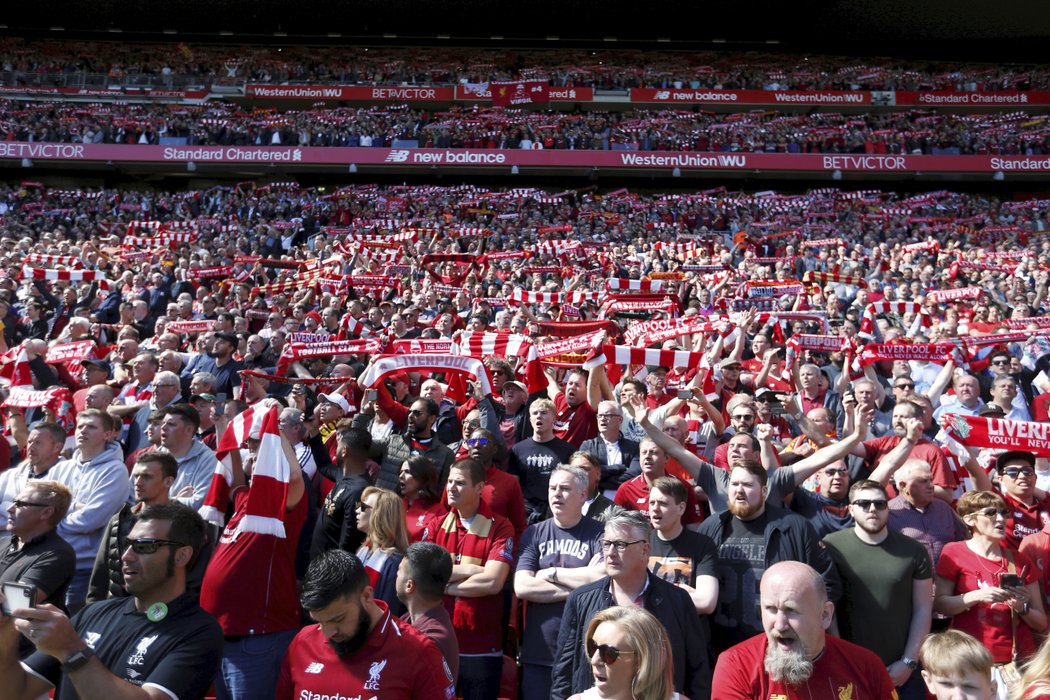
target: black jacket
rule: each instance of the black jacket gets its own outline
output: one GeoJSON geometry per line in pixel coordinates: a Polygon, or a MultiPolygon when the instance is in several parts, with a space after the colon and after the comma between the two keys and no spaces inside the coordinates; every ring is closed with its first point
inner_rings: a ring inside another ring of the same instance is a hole
{"type": "Polygon", "coordinates": [[[600,435],[584,441],[580,446],[580,450],[594,455],[602,465],[600,484],[601,489],[615,490],[623,483],[640,474],[640,442],[624,438],[621,432],[618,442],[622,455],[622,467],[614,465],[610,467],[607,462],[608,458],[605,441],[600,435]]]}
{"type": "MultiPolygon", "coordinates": [[[[131,505],[124,503],[121,508],[110,520],[105,530],[89,580],[86,602],[92,603],[107,599],[127,597],[128,593],[124,587],[121,558],[127,546],[126,539],[133,526],[132,516],[140,510],[141,504],[131,505]]],[[[187,573],[186,591],[198,599],[205,570],[215,547],[207,535],[193,564],[187,573]]]]}
{"type": "MultiPolygon", "coordinates": [[[[781,561],[798,561],[809,565],[823,576],[830,601],[837,601],[841,594],[842,586],[830,556],[820,543],[820,539],[812,525],[804,518],[788,510],[766,503],[766,512],[768,516],[764,534],[766,544],[765,569],[781,561]]],[[[712,538],[717,548],[721,546],[729,536],[729,524],[733,516],[728,510],[706,519],[697,532],[712,538]]]]}
{"type": "MultiPolygon", "coordinates": [[[[669,636],[673,656],[675,689],[693,700],[708,700],[711,695],[712,663],[709,655],[710,643],[710,631],[707,617],[698,614],[690,597],[685,591],[649,573],[647,587],[643,597],[643,606],[663,624],[669,636]]],[[[591,618],[597,613],[616,604],[609,590],[611,578],[605,577],[597,581],[579,588],[570,594],[562,616],[552,677],[551,697],[555,700],[566,700],[570,695],[582,692],[594,685],[590,663],[584,647],[584,636],[591,618]]]]}

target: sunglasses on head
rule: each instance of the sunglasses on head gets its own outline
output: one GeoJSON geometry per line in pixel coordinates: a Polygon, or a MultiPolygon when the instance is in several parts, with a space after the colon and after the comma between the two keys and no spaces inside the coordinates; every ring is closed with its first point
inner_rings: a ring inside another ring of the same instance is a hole
{"type": "Polygon", "coordinates": [[[598,645],[590,638],[586,640],[586,647],[588,658],[593,658],[596,651],[601,661],[607,665],[610,665],[618,659],[620,655],[635,654],[636,652],[628,650],[621,650],[607,644],[598,645]]]}
{"type": "Polygon", "coordinates": [[[873,505],[877,511],[885,510],[888,506],[888,501],[884,499],[876,499],[872,500],[866,499],[859,499],[852,502],[851,505],[860,507],[863,511],[868,511],[873,505]]]}
{"type": "Polygon", "coordinates": [[[130,547],[135,554],[150,554],[154,553],[162,546],[168,545],[176,547],[189,546],[179,542],[161,539],[147,538],[136,539],[128,538],[126,541],[127,546],[130,547]]]}

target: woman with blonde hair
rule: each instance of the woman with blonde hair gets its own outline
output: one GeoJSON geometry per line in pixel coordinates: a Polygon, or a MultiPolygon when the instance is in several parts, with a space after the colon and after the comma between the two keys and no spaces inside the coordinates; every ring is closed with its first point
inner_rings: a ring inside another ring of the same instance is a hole
{"type": "Polygon", "coordinates": [[[994,672],[1000,698],[1005,698],[1013,670],[1013,666],[1030,657],[1035,651],[1034,635],[1046,630],[1047,620],[1043,608],[1037,567],[1024,555],[1010,550],[1005,541],[1008,521],[1011,513],[1002,497],[993,491],[971,491],[962,495],[956,510],[973,535],[969,540],[949,543],[943,549],[936,570],[935,611],[952,617],[951,627],[971,634],[991,652],[995,667],[994,672]]]}
{"type": "Polygon", "coordinates": [[[1037,652],[1024,667],[1021,681],[1018,688],[1012,696],[1012,700],[1035,700],[1039,698],[1050,698],[1050,636],[1042,644],[1037,652]]]}
{"type": "Polygon", "coordinates": [[[381,600],[388,605],[392,614],[401,615],[405,608],[396,595],[396,580],[398,568],[409,544],[403,501],[395,492],[370,485],[363,491],[357,506],[357,528],[367,537],[355,554],[365,566],[373,591],[374,598],[381,600]]]}
{"type": "Polygon", "coordinates": [[[568,700],[678,700],[679,696],[673,689],[673,662],[670,641],[662,624],[650,613],[642,608],[616,606],[600,611],[590,620],[585,639],[595,685],[581,693],[571,696],[568,700]]]}

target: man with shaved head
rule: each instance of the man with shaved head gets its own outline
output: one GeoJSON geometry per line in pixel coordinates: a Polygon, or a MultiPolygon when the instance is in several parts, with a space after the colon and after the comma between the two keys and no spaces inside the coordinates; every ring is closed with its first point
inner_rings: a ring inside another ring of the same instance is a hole
{"type": "Polygon", "coordinates": [[[835,605],[828,600],[823,577],[810,566],[794,561],[783,561],[769,567],[763,575],[760,586],[762,624],[764,632],[727,650],[719,656],[714,673],[712,700],[766,700],[770,698],[804,697],[810,700],[897,700],[897,694],[889,675],[879,657],[866,649],[826,633],[832,621],[835,605]]]}

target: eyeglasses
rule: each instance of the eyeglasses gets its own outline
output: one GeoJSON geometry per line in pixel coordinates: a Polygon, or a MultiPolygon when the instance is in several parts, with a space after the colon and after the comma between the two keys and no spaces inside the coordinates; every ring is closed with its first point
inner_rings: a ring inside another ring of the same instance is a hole
{"type": "Polygon", "coordinates": [[[614,550],[618,553],[624,553],[628,547],[634,544],[645,542],[646,540],[641,539],[634,541],[614,541],[602,540],[601,544],[603,551],[609,551],[614,550]]]}
{"type": "Polygon", "coordinates": [[[877,511],[882,511],[888,509],[888,501],[884,499],[877,499],[873,500],[865,499],[859,499],[852,502],[851,505],[857,506],[866,511],[870,510],[873,505],[877,511]]]}
{"type": "Polygon", "coordinates": [[[160,539],[148,538],[134,539],[128,538],[126,541],[127,546],[130,547],[135,554],[150,554],[154,553],[162,546],[168,545],[176,547],[190,546],[183,543],[174,541],[160,539]]]}
{"type": "Polygon", "coordinates": [[[483,438],[472,438],[467,440],[466,442],[469,447],[484,446],[488,446],[489,442],[488,438],[481,437],[483,438]]]}
{"type": "Polygon", "coordinates": [[[13,501],[13,506],[18,509],[29,507],[47,507],[52,504],[42,503],[33,502],[18,500],[13,501]]]}
{"type": "Polygon", "coordinates": [[[181,386],[179,384],[169,383],[162,383],[160,384],[155,384],[155,388],[177,388],[181,386]]]}
{"type": "Polygon", "coordinates": [[[621,650],[613,646],[606,644],[597,645],[592,639],[586,639],[586,647],[588,658],[592,658],[597,651],[601,661],[606,665],[610,665],[616,661],[621,654],[635,654],[636,652],[628,650],[621,650]]]}
{"type": "Polygon", "coordinates": [[[990,519],[994,519],[997,515],[1006,518],[1011,514],[1008,510],[1004,508],[989,507],[978,511],[975,513],[990,519]]]}
{"type": "Polygon", "coordinates": [[[748,414],[743,415],[737,415],[731,416],[732,420],[746,422],[755,421],[755,416],[748,414]]]}
{"type": "Polygon", "coordinates": [[[364,502],[360,502],[358,505],[358,509],[362,512],[366,512],[372,509],[374,507],[364,502]]]}
{"type": "Polygon", "coordinates": [[[1015,479],[1022,475],[1027,476],[1032,476],[1036,473],[1032,467],[1009,467],[1002,470],[1002,473],[1010,478],[1015,479]]]}
{"type": "Polygon", "coordinates": [[[604,418],[611,419],[618,418],[622,418],[621,414],[615,413],[601,413],[597,414],[598,419],[604,418]]]}

